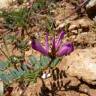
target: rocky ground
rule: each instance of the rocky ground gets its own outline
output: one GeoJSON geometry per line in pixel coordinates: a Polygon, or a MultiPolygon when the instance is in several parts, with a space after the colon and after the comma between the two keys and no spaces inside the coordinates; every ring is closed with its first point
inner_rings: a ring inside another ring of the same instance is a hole
{"type": "MultiPolygon", "coordinates": [[[[51,71],[51,77],[46,79],[39,79],[38,77],[37,83],[33,84],[30,84],[25,88],[24,89],[20,87],[18,82],[13,83],[9,88],[7,92],[6,90],[5,96],[9,96],[10,91],[11,89],[11,96],[96,96],[96,0],[91,0],[84,5],[85,6],[81,8],[75,12],[74,8],[78,5],[79,8],[79,6],[81,1],[87,1],[85,0],[57,0],[55,7],[51,10],[52,16],[54,19],[56,28],[54,29],[57,31],[59,31],[63,29],[66,29],[66,35],[64,40],[67,41],[72,41],[74,44],[75,50],[69,55],[64,57],[60,63],[52,70],[51,71]],[[72,14],[72,16],[69,15],[72,14]],[[65,17],[70,17],[68,18],[65,17]]],[[[30,30],[37,32],[40,30],[45,31],[41,29],[40,26],[35,26],[30,30]]],[[[27,55],[31,54],[30,51],[26,51],[26,53],[27,55]]],[[[1,8],[9,6],[7,2],[7,5],[2,6],[1,8]]],[[[42,16],[38,19],[42,20],[43,16],[42,16]]],[[[1,27],[0,31],[5,29],[1,27]]],[[[0,58],[0,59],[4,58],[1,56],[2,58],[0,58]]],[[[1,3],[2,0],[0,0],[1,3]]],[[[9,0],[10,2],[12,1],[10,0],[9,0]]],[[[5,1],[7,0],[3,0],[5,1]]]]}

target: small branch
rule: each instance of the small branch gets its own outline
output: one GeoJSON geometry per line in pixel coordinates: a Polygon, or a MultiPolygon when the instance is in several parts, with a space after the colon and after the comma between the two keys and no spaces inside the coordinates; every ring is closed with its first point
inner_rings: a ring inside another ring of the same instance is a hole
{"type": "Polygon", "coordinates": [[[9,61],[9,58],[5,52],[0,48],[0,50],[9,61]]]}

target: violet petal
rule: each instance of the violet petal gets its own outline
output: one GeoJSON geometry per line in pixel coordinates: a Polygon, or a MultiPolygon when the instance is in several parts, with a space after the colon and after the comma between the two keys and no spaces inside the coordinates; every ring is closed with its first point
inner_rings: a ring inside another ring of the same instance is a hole
{"type": "Polygon", "coordinates": [[[66,43],[68,44],[65,44],[57,51],[56,55],[59,56],[67,55],[71,53],[74,49],[73,44],[71,43],[66,43]]]}
{"type": "Polygon", "coordinates": [[[32,39],[32,48],[37,51],[38,51],[44,55],[48,55],[48,51],[43,48],[40,42],[35,39],[32,39]]]}
{"type": "Polygon", "coordinates": [[[55,45],[57,50],[58,50],[58,49],[62,42],[62,40],[64,37],[65,32],[63,31],[62,31],[59,36],[57,40],[55,45]]]}

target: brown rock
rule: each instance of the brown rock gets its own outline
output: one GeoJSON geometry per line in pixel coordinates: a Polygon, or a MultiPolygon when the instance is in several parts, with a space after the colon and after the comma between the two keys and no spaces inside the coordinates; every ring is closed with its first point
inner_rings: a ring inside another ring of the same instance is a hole
{"type": "Polygon", "coordinates": [[[4,8],[8,8],[10,4],[11,3],[16,0],[0,0],[0,9],[4,8]]]}
{"type": "Polygon", "coordinates": [[[79,34],[75,37],[74,41],[79,44],[88,44],[88,46],[93,45],[95,46],[96,42],[96,34],[93,32],[86,32],[79,34]]]}
{"type": "Polygon", "coordinates": [[[96,84],[95,79],[96,81],[96,48],[91,48],[87,49],[81,49],[75,50],[72,54],[65,58],[67,58],[66,66],[67,64],[66,69],[66,73],[71,76],[75,76],[79,78],[81,78],[88,83],[95,84],[96,84]]]}
{"type": "Polygon", "coordinates": [[[81,18],[83,19],[80,19],[73,21],[69,27],[69,31],[75,30],[76,29],[80,29],[80,28],[88,30],[89,28],[93,23],[90,19],[86,18],[81,18]]]}

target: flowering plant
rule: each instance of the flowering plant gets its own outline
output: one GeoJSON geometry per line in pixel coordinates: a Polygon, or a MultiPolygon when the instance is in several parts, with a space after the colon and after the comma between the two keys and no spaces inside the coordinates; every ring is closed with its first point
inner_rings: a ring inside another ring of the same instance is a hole
{"type": "Polygon", "coordinates": [[[69,42],[65,44],[62,43],[62,39],[64,38],[64,33],[65,35],[64,31],[62,31],[57,38],[56,40],[55,36],[53,37],[51,43],[52,41],[51,46],[52,47],[49,46],[48,35],[50,34],[46,33],[46,41],[45,39],[46,43],[45,41],[45,47],[43,47],[39,41],[35,38],[32,38],[32,48],[37,51],[38,51],[43,54],[43,55],[48,56],[52,58],[57,57],[59,57],[70,54],[74,49],[73,44],[69,42]]]}

